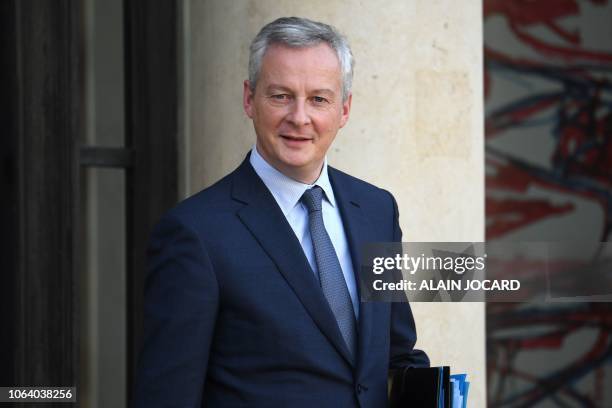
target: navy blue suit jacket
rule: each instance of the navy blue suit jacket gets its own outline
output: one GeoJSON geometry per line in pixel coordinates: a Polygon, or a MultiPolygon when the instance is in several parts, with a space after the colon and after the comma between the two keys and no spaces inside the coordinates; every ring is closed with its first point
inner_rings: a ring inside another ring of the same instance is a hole
{"type": "MultiPolygon", "coordinates": [[[[428,357],[421,351],[413,349],[416,339],[415,325],[408,303],[361,303],[358,327],[358,355],[353,359],[345,345],[333,315],[294,233],[271,194],[246,159],[239,168],[215,184],[181,203],[165,215],[155,229],[151,239],[145,297],[145,331],[134,395],[134,405],[138,407],[354,407],[382,407],[387,405],[387,377],[389,369],[410,365],[429,366],[428,357]]],[[[357,251],[364,242],[401,241],[396,202],[390,193],[329,167],[329,175],[344,224],[356,273],[360,271],[357,251]]]]}

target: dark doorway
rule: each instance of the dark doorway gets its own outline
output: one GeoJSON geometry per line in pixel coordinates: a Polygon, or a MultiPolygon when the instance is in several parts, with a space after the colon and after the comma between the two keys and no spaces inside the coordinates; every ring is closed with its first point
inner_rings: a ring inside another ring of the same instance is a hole
{"type": "MultiPolygon", "coordinates": [[[[87,173],[115,172],[107,181],[117,189],[116,179],[122,191],[123,230],[125,281],[124,335],[126,405],[140,341],[145,252],[149,231],[163,212],[177,201],[177,4],[173,1],[118,0],[121,13],[121,91],[107,95],[121,103],[122,143],[98,144],[86,135],[95,124],[88,92],[88,56],[96,45],[88,35],[88,7],[95,9],[97,1],[60,0],[49,2],[29,0],[7,0],[0,4],[2,107],[1,120],[3,132],[0,142],[2,189],[2,229],[1,238],[0,311],[3,327],[0,337],[0,385],[76,386],[84,393],[82,359],[86,357],[82,326],[88,323],[86,283],[90,264],[86,236],[91,235],[85,215],[89,189],[87,173]]],[[[108,196],[93,197],[102,208],[108,196]]],[[[108,295],[103,287],[98,287],[100,297],[108,295]]]]}

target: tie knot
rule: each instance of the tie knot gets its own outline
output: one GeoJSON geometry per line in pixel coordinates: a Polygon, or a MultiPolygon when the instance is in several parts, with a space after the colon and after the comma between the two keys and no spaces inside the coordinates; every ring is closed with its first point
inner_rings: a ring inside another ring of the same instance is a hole
{"type": "Polygon", "coordinates": [[[310,213],[317,211],[321,211],[322,207],[322,203],[323,191],[320,186],[314,186],[314,187],[305,191],[302,196],[301,200],[304,204],[310,213]]]}

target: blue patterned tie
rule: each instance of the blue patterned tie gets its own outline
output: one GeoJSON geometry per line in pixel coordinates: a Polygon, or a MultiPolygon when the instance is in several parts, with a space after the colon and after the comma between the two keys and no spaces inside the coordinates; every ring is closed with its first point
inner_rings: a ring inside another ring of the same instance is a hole
{"type": "Polygon", "coordinates": [[[350,296],[338,258],[329,236],[325,228],[322,213],[322,203],[323,191],[318,185],[304,192],[301,199],[309,213],[309,227],[313,245],[319,276],[320,285],[325,296],[337,321],[340,331],[351,354],[355,357],[356,345],[356,325],[353,307],[350,296]]]}

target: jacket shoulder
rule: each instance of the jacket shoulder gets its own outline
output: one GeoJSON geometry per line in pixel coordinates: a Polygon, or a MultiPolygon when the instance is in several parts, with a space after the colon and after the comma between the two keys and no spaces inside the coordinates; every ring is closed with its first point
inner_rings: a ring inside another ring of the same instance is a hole
{"type": "Polygon", "coordinates": [[[232,180],[234,172],[232,172],[210,186],[205,188],[181,201],[165,213],[163,218],[173,218],[186,223],[190,223],[197,219],[213,218],[226,213],[235,212],[235,205],[231,197],[232,180]]]}

